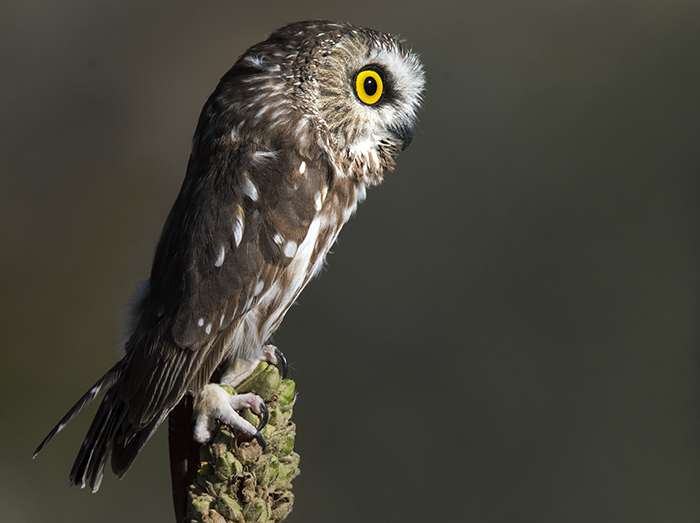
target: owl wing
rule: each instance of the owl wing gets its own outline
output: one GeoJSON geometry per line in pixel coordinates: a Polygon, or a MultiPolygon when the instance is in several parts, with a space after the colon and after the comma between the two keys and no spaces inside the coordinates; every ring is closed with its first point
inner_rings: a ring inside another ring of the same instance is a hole
{"type": "Polygon", "coordinates": [[[326,182],[327,172],[290,150],[266,152],[251,146],[238,151],[227,164],[217,165],[207,173],[194,173],[203,183],[191,183],[189,174],[167,222],[157,251],[151,278],[151,286],[143,314],[144,328],[137,327],[134,337],[131,369],[123,378],[123,393],[130,403],[130,418],[137,426],[149,421],[153,415],[173,401],[161,401],[172,392],[179,399],[183,388],[197,390],[206,383],[214,369],[220,362],[232,329],[237,327],[242,317],[256,305],[260,297],[276,280],[281,271],[293,259],[284,252],[290,243],[301,244],[316,213],[314,197],[326,182]],[[162,329],[152,329],[153,323],[159,324],[158,314],[165,319],[162,329]],[[155,331],[159,339],[149,340],[155,331]]]}
{"type": "Polygon", "coordinates": [[[119,478],[126,472],[145,443],[187,391],[201,390],[219,364],[244,316],[256,305],[266,289],[275,284],[293,256],[288,246],[301,244],[316,213],[315,197],[327,182],[328,170],[291,150],[264,151],[255,146],[248,146],[231,153],[208,155],[215,160],[202,166],[193,155],[180,193],[167,220],[155,257],[148,292],[140,307],[140,316],[133,335],[128,341],[118,384],[106,394],[71,473],[71,484],[88,484],[95,490],[99,485],[108,453],[112,450],[112,468],[119,478]]]}

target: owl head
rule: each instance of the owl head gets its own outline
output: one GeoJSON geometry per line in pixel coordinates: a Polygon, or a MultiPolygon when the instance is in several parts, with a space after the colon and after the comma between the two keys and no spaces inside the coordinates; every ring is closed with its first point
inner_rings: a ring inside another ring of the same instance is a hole
{"type": "Polygon", "coordinates": [[[253,142],[273,150],[291,146],[310,159],[325,154],[340,175],[354,174],[372,185],[381,181],[384,170],[393,168],[396,155],[409,144],[412,138],[424,83],[424,73],[418,57],[393,36],[348,24],[323,21],[306,21],[288,25],[271,34],[268,39],[250,48],[224,77],[205,108],[199,127],[240,145],[253,142]]]}

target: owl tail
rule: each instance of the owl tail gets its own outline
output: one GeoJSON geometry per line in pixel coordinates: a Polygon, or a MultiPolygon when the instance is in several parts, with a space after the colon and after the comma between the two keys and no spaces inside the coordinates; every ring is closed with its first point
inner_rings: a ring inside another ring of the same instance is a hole
{"type": "Polygon", "coordinates": [[[107,391],[80,449],[70,474],[70,486],[78,485],[83,489],[87,484],[94,493],[99,489],[103,476],[105,464],[109,456],[117,432],[125,418],[128,408],[127,404],[123,402],[113,390],[107,391]]]}
{"type": "Polygon", "coordinates": [[[90,427],[70,474],[70,486],[79,485],[82,489],[87,485],[93,492],[97,492],[102,481],[107,460],[111,453],[111,467],[116,476],[121,479],[131,466],[145,444],[165,418],[167,413],[155,419],[143,428],[138,428],[133,427],[127,417],[128,405],[120,398],[116,389],[107,392],[90,427]]]}
{"type": "Polygon", "coordinates": [[[32,456],[35,458],[47,443],[59,432],[74,418],[82,411],[90,405],[102,392],[109,391],[115,384],[118,380],[121,374],[123,363],[123,359],[113,367],[95,383],[93,387],[81,397],[78,401],[50,432],[39,445],[32,456]]]}
{"type": "Polygon", "coordinates": [[[105,394],[80,450],[70,474],[70,485],[89,486],[94,493],[98,490],[102,480],[107,459],[112,452],[112,468],[115,474],[121,478],[131,465],[143,446],[168,414],[158,417],[146,426],[138,430],[131,426],[127,418],[128,405],[122,400],[114,387],[121,377],[126,361],[122,360],[113,367],[87,392],[79,400],[51,431],[37,448],[33,456],[36,457],[46,444],[76,416],[95,401],[101,393],[105,394]]]}

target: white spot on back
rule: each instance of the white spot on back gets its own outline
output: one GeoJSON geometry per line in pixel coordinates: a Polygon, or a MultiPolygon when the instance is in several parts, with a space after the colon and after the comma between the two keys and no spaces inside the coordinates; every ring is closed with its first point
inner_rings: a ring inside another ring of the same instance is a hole
{"type": "Polygon", "coordinates": [[[199,318],[198,322],[198,326],[200,326],[200,327],[204,325],[204,322],[203,318],[199,318]]]}
{"type": "MultiPolygon", "coordinates": [[[[287,112],[283,109],[278,108],[277,110],[273,111],[273,112],[269,117],[271,124],[273,124],[277,123],[277,120],[281,118],[287,112]]],[[[274,92],[280,91],[284,88],[280,86],[280,87],[271,88],[270,90],[274,92]]]]}
{"type": "Polygon", "coordinates": [[[225,255],[225,248],[223,245],[220,249],[220,250],[219,254],[215,262],[215,266],[217,267],[221,267],[224,261],[225,255]]]}
{"type": "Polygon", "coordinates": [[[210,323],[208,323],[205,329],[205,332],[208,334],[210,334],[212,329],[212,324],[210,323]]]}
{"type": "Polygon", "coordinates": [[[233,235],[234,233],[234,240],[237,248],[240,244],[242,239],[244,228],[243,216],[243,212],[239,205],[237,211],[235,221],[233,235]]]}
{"type": "Polygon", "coordinates": [[[254,296],[258,296],[262,290],[264,286],[264,281],[261,279],[260,279],[257,284],[254,292],[254,296]]]}
{"type": "Polygon", "coordinates": [[[252,157],[253,162],[266,161],[273,160],[278,153],[278,151],[257,151],[253,153],[253,159],[252,157]]]}
{"type": "Polygon", "coordinates": [[[255,114],[254,118],[260,118],[270,107],[271,106],[265,105],[255,114]]]}
{"type": "Polygon", "coordinates": [[[220,322],[220,327],[222,326],[225,318],[225,313],[221,315],[220,322]]]}
{"type": "Polygon", "coordinates": [[[323,200],[321,192],[320,191],[316,193],[315,198],[315,207],[316,211],[320,211],[322,207],[323,200]]]}
{"type": "Polygon", "coordinates": [[[273,236],[273,241],[279,245],[283,242],[283,240],[279,233],[276,232],[273,236]]]}
{"type": "Polygon", "coordinates": [[[306,165],[305,161],[302,161],[299,168],[299,172],[300,174],[304,174],[306,171],[306,165]]]}
{"type": "Polygon", "coordinates": [[[293,241],[289,241],[285,246],[284,251],[285,256],[292,258],[296,253],[297,251],[297,243],[293,241]]]}
{"type": "Polygon", "coordinates": [[[255,296],[256,295],[250,295],[246,301],[246,302],[243,308],[243,311],[247,311],[249,310],[255,296]]]}
{"type": "Polygon", "coordinates": [[[258,197],[258,193],[257,189],[253,183],[247,175],[244,175],[243,180],[243,189],[245,193],[248,197],[254,201],[257,201],[258,197]]]}

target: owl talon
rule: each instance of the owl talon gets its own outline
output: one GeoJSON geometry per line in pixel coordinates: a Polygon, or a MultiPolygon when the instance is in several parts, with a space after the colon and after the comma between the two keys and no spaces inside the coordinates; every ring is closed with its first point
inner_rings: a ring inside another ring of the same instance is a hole
{"type": "Polygon", "coordinates": [[[269,412],[264,402],[261,405],[261,413],[259,413],[261,416],[261,420],[257,428],[258,432],[264,428],[267,425],[269,417],[269,412]]]}
{"type": "Polygon", "coordinates": [[[264,438],[260,432],[258,431],[253,437],[258,443],[263,451],[266,447],[266,442],[264,438]]]}
{"type": "Polygon", "coordinates": [[[287,360],[282,351],[275,346],[270,344],[263,347],[262,350],[262,355],[257,361],[266,361],[271,364],[277,366],[281,366],[282,373],[281,374],[282,379],[286,379],[288,374],[289,369],[287,360]]]}
{"type": "Polygon", "coordinates": [[[274,353],[278,361],[277,363],[281,364],[282,368],[282,379],[287,379],[289,369],[287,360],[282,351],[275,346],[274,349],[274,353]]]}
{"type": "Polygon", "coordinates": [[[209,439],[212,440],[217,436],[221,428],[221,422],[218,418],[214,418],[214,428],[210,431],[211,435],[209,439]]]}

